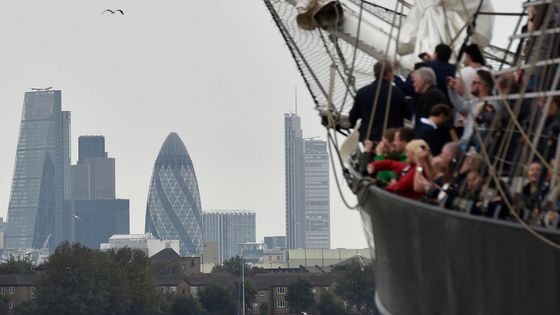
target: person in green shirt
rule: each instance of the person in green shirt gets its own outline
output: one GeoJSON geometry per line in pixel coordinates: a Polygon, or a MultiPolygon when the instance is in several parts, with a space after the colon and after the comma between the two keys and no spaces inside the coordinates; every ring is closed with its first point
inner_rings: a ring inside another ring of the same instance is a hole
{"type": "MultiPolygon", "coordinates": [[[[368,164],[373,161],[378,161],[390,159],[406,163],[407,161],[407,157],[405,153],[405,148],[407,143],[414,139],[414,130],[404,127],[398,129],[390,128],[385,131],[383,138],[374,148],[374,143],[368,140],[364,141],[364,151],[360,158],[360,165],[365,167],[368,164]]],[[[397,177],[397,174],[390,170],[385,170],[376,173],[376,178],[381,186],[385,186],[397,177]]],[[[361,169],[361,170],[364,175],[365,168],[361,169]]]]}

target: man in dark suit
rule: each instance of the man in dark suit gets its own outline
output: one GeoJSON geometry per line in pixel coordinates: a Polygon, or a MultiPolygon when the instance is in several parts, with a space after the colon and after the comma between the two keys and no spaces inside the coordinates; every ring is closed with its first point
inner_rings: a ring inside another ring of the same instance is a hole
{"type": "Polygon", "coordinates": [[[432,61],[425,62],[425,66],[429,67],[433,69],[435,73],[437,82],[437,86],[444,94],[447,98],[448,93],[447,86],[447,77],[455,78],[456,70],[455,65],[449,63],[450,58],[452,53],[452,49],[447,45],[442,43],[436,46],[434,55],[432,61]]]}
{"type": "Polygon", "coordinates": [[[411,119],[410,111],[405,101],[404,95],[401,89],[396,86],[392,85],[393,75],[393,69],[390,63],[386,61],[378,61],[374,66],[375,81],[370,84],[358,90],[355,98],[353,107],[350,112],[349,119],[352,127],[354,127],[358,119],[362,119],[360,130],[360,141],[366,140],[372,111],[375,107],[369,140],[378,141],[382,138],[384,123],[387,109],[388,112],[386,128],[399,128],[403,126],[404,118],[411,119]],[[379,84],[379,94],[376,100],[376,96],[379,84]],[[390,91],[390,101],[388,104],[389,89],[390,91]]]}
{"type": "Polygon", "coordinates": [[[428,118],[421,118],[419,123],[416,127],[416,137],[427,142],[430,147],[431,152],[434,156],[440,154],[444,145],[451,140],[449,133],[449,129],[446,124],[451,117],[451,110],[449,106],[445,104],[438,104],[433,106],[431,110],[428,118]]]}
{"type": "Polygon", "coordinates": [[[434,71],[428,67],[422,67],[413,72],[412,76],[414,89],[418,96],[416,100],[415,109],[415,124],[418,124],[421,118],[428,118],[428,117],[433,106],[443,103],[448,104],[447,98],[440,89],[436,86],[436,77],[434,71]]]}

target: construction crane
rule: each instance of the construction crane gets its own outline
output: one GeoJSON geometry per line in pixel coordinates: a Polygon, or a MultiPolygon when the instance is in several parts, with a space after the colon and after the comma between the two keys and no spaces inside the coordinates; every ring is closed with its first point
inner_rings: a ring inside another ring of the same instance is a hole
{"type": "Polygon", "coordinates": [[[41,250],[45,250],[44,249],[48,250],[49,248],[49,241],[52,235],[52,233],[49,233],[49,234],[44,242],[41,247],[41,250]]]}
{"type": "Polygon", "coordinates": [[[49,87],[45,88],[29,88],[33,91],[48,91],[52,89],[52,87],[49,87]]]}

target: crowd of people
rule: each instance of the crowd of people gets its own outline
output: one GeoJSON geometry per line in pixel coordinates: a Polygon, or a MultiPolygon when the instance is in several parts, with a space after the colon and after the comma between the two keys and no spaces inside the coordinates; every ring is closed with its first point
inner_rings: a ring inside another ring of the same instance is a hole
{"type": "Polygon", "coordinates": [[[560,96],[520,100],[515,107],[500,101],[486,101],[493,95],[510,95],[520,90],[522,80],[510,72],[496,76],[487,64],[477,44],[466,45],[460,69],[450,62],[453,49],[442,43],[435,48],[433,55],[421,54],[422,60],[406,78],[396,77],[393,64],[387,60],[378,61],[374,67],[375,81],[358,90],[349,118],[352,127],[361,119],[360,140],[363,144],[358,167],[363,176],[370,176],[380,186],[400,196],[439,205],[450,209],[498,219],[513,220],[512,211],[529,224],[558,229],[560,219],[558,202],[560,175],[553,175],[557,146],[557,136],[560,131],[560,96]],[[519,128],[540,140],[532,146],[520,136],[519,128]],[[545,116],[542,126],[535,122],[545,116]]]}

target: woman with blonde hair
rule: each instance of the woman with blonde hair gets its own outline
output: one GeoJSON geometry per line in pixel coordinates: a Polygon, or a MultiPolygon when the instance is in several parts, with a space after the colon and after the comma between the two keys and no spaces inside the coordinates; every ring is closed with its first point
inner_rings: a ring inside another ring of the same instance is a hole
{"type": "Polygon", "coordinates": [[[418,200],[423,196],[423,192],[418,192],[414,190],[414,178],[416,172],[420,172],[427,178],[431,177],[427,174],[431,171],[424,170],[424,167],[429,165],[431,158],[430,150],[428,144],[423,140],[413,140],[406,145],[406,154],[408,158],[408,163],[391,160],[375,161],[369,164],[367,170],[369,174],[374,174],[380,171],[391,170],[397,174],[397,178],[389,183],[386,188],[389,191],[408,198],[418,200]]]}

